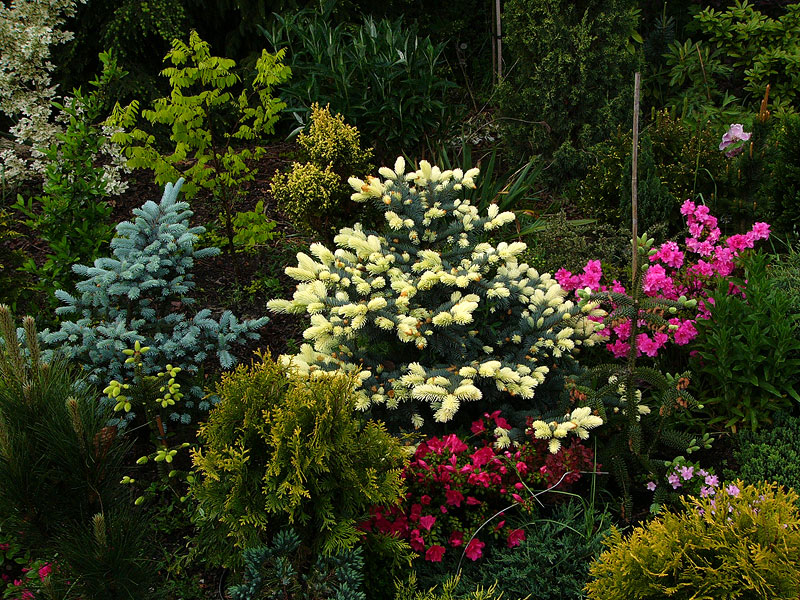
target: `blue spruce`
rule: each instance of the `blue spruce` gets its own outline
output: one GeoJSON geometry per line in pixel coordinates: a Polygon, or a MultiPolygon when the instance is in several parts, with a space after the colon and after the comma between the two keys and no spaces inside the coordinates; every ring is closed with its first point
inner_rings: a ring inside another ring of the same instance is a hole
{"type": "MultiPolygon", "coordinates": [[[[149,201],[134,211],[135,220],[120,223],[111,244],[113,256],[96,259],[93,266],[73,265],[73,271],[84,279],[76,285],[77,292],[74,296],[61,289],[54,293],[64,305],[56,309],[57,314],[74,318],[62,322],[58,331],[42,333],[42,341],[49,346],[59,346],[62,353],[82,365],[91,383],[103,386],[113,379],[123,380],[125,370],[123,350],[133,347],[136,341],[152,349],[143,356],[145,374],[155,374],[167,363],[178,366],[189,374],[197,373],[199,365],[215,355],[223,368],[230,368],[236,363],[231,347],[259,337],[257,330],[269,322],[267,317],[240,322],[231,311],[225,311],[217,321],[207,308],[191,316],[184,311],[196,301],[189,295],[195,285],[192,272],[196,260],[220,254],[218,248],[195,249],[194,245],[205,228],[188,226],[192,213],[187,202],[177,201],[183,178],[174,185],[167,184],[160,203],[149,201]]],[[[202,395],[202,389],[196,387],[187,394],[186,408],[193,408],[193,401],[202,395]]],[[[175,414],[171,418],[187,421],[188,416],[175,414]]]]}

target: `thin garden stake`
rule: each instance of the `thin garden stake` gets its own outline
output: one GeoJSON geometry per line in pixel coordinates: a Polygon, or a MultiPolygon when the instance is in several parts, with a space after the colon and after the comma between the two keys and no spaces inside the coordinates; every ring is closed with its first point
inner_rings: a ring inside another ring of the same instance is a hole
{"type": "Polygon", "coordinates": [[[638,147],[639,125],[639,102],[641,78],[640,72],[635,72],[634,95],[633,126],[632,171],[632,183],[631,187],[632,201],[632,246],[633,250],[632,265],[632,281],[635,281],[638,265],[638,196],[637,192],[638,182],[638,147]]]}

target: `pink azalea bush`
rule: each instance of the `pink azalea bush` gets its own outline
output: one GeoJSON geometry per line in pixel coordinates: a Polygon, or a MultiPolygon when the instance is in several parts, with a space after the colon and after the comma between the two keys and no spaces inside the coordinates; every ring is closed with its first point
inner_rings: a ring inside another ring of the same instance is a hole
{"type": "Polygon", "coordinates": [[[510,525],[503,514],[490,521],[475,535],[479,528],[498,512],[513,505],[524,512],[531,512],[535,502],[530,492],[557,486],[559,490],[567,489],[580,479],[582,471],[590,471],[595,467],[593,452],[577,439],[554,454],[549,453],[546,442],[529,437],[523,444],[505,449],[496,447],[497,429],[509,430],[508,424],[498,410],[474,422],[471,429],[475,437],[469,441],[455,434],[432,438],[420,443],[404,474],[408,491],[404,502],[399,506],[373,508],[371,517],[361,528],[398,536],[409,541],[412,549],[425,561],[440,562],[448,554],[459,556],[463,552],[472,562],[482,558],[488,544],[501,544],[512,549],[525,540],[525,530],[510,525]]]}
{"type": "MultiPolygon", "coordinates": [[[[747,233],[722,237],[716,216],[711,215],[707,206],[687,200],[681,207],[681,212],[686,218],[690,234],[682,249],[675,241],[669,241],[650,251],[649,264],[642,280],[642,289],[645,295],[675,300],[684,297],[698,300],[696,313],[688,318],[676,316],[667,320],[670,326],[668,330],[639,333],[637,337],[637,353],[653,357],[670,341],[682,347],[696,337],[697,331],[694,325],[697,319],[707,319],[710,315],[707,299],[709,282],[716,277],[729,277],[735,269],[735,259],[745,250],[753,248],[757,241],[768,239],[771,227],[766,223],[758,222],[747,233]]],[[[562,287],[569,291],[590,288],[593,293],[607,291],[625,293],[625,287],[615,279],[610,285],[602,283],[603,275],[600,260],[590,260],[579,275],[564,269],[555,272],[555,278],[562,287]]],[[[619,359],[629,352],[631,323],[629,319],[613,323],[605,332],[609,339],[606,347],[619,359]]],[[[742,291],[732,287],[731,292],[742,291]]]]}

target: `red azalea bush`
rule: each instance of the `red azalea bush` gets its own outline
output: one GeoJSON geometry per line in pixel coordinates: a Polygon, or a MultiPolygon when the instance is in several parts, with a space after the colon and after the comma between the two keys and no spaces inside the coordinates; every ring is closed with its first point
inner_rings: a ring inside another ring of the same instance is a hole
{"type": "Polygon", "coordinates": [[[531,493],[549,488],[566,490],[582,477],[582,473],[595,468],[593,451],[576,439],[553,455],[548,451],[547,442],[535,439],[530,432],[525,441],[515,447],[501,448],[497,438],[502,439],[510,427],[497,410],[472,423],[472,430],[477,439],[470,442],[455,434],[432,438],[420,443],[404,474],[408,491],[404,502],[398,506],[373,508],[371,517],[362,527],[408,540],[413,550],[428,561],[440,562],[448,551],[463,552],[473,561],[482,557],[487,543],[500,543],[513,548],[525,539],[525,531],[508,525],[502,513],[513,506],[530,513],[535,501],[531,493]],[[479,528],[497,514],[497,519],[490,522],[478,532],[479,528]]]}

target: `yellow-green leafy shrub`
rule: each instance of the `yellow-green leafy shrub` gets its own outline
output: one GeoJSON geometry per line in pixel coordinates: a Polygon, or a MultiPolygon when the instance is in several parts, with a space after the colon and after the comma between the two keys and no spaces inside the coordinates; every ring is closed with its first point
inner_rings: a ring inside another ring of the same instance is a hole
{"type": "Polygon", "coordinates": [[[658,599],[715,600],[796,599],[800,593],[800,571],[797,566],[800,549],[800,514],[796,505],[797,495],[794,491],[786,492],[775,484],[762,483],[745,486],[739,480],[704,498],[681,499],[685,509],[680,513],[669,512],[624,537],[616,528],[604,542],[609,547],[589,569],[595,579],[587,585],[588,598],[600,600],[658,599]]]}
{"type": "Polygon", "coordinates": [[[352,548],[361,538],[355,526],[372,505],[386,505],[398,500],[402,487],[403,452],[397,440],[388,434],[382,424],[374,422],[363,423],[354,412],[355,396],[353,378],[343,375],[322,380],[302,377],[267,358],[225,374],[216,389],[221,401],[209,414],[209,420],[199,430],[200,448],[192,453],[196,476],[191,489],[200,506],[201,546],[208,546],[210,559],[223,564],[236,560],[234,548],[243,549],[264,544],[275,530],[290,525],[312,548],[327,553],[352,548]]]}
{"type": "Polygon", "coordinates": [[[320,233],[327,236],[338,227],[351,222],[355,208],[349,199],[350,192],[346,181],[350,176],[363,174],[371,169],[372,149],[362,149],[360,145],[360,135],[357,129],[346,124],[342,115],[332,115],[328,106],[322,108],[315,103],[312,107],[311,124],[308,131],[300,134],[298,141],[307,160],[303,163],[294,162],[290,170],[273,178],[271,190],[281,209],[291,218],[293,223],[308,231],[320,233]]]}

